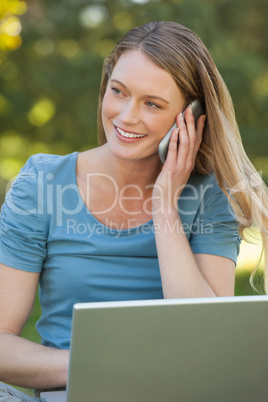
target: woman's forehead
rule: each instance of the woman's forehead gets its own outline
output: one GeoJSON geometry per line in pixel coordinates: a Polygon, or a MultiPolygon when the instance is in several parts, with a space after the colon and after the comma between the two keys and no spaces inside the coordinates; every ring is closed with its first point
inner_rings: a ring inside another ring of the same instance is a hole
{"type": "Polygon", "coordinates": [[[126,85],[135,84],[143,85],[144,89],[154,87],[155,89],[159,88],[168,92],[171,89],[178,91],[177,85],[171,74],[152,61],[145,53],[140,50],[130,50],[123,53],[119,58],[111,74],[110,80],[117,80],[122,82],[126,85]]]}

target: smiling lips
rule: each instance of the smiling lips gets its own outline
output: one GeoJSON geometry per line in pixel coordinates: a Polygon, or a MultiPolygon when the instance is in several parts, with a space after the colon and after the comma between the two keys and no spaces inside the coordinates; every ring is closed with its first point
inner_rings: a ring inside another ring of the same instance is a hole
{"type": "Polygon", "coordinates": [[[125,131],[116,126],[115,126],[117,131],[118,131],[120,135],[126,138],[141,138],[146,136],[147,135],[141,134],[136,134],[128,132],[125,131]]]}

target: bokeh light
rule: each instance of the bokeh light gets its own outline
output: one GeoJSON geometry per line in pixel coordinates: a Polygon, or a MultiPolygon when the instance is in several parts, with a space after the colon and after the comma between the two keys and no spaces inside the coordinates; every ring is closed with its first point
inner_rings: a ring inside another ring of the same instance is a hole
{"type": "Polygon", "coordinates": [[[38,127],[45,125],[54,115],[56,110],[54,102],[51,99],[45,98],[38,100],[28,113],[28,118],[31,123],[35,126],[40,126],[38,127]]]}
{"type": "Polygon", "coordinates": [[[108,10],[105,6],[101,5],[92,5],[85,7],[81,12],[79,18],[79,20],[81,24],[84,28],[93,28],[99,25],[105,21],[106,19],[107,21],[108,15],[109,15],[108,10]]]}

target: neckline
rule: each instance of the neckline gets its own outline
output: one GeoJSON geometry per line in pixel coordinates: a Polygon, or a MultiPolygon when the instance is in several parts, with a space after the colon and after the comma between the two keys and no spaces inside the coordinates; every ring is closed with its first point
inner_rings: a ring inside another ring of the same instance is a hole
{"type": "Polygon", "coordinates": [[[73,181],[77,187],[77,194],[79,198],[79,201],[83,206],[82,210],[84,214],[88,217],[89,216],[95,223],[96,224],[106,232],[113,234],[113,233],[128,234],[140,232],[142,232],[144,228],[148,229],[148,227],[152,227],[153,225],[153,219],[151,219],[143,224],[126,229],[117,229],[107,226],[98,220],[91,212],[85,203],[81,195],[78,184],[77,179],[77,164],[79,152],[75,150],[71,155],[73,158],[73,167],[72,171],[73,175],[73,181]]]}

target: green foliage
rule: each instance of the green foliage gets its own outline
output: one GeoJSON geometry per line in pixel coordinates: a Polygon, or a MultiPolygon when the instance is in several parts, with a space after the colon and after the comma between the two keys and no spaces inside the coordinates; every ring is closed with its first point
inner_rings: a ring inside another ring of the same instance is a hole
{"type": "Polygon", "coordinates": [[[266,17],[267,11],[267,0],[258,0],[253,3],[248,0],[238,0],[234,2],[230,0],[153,0],[122,0],[86,2],[82,0],[48,0],[44,2],[40,0],[29,2],[27,13],[24,2],[7,0],[2,2],[1,24],[13,15],[26,13],[15,17],[22,25],[22,45],[16,50],[5,53],[0,70],[0,117],[1,121],[0,136],[0,204],[8,180],[17,173],[20,167],[31,154],[39,152],[47,152],[63,154],[76,150],[81,150],[96,146],[96,117],[99,86],[103,59],[110,51],[118,39],[131,27],[156,19],[173,20],[183,24],[194,30],[203,40],[208,47],[231,92],[246,149],[258,169],[262,169],[264,176],[268,174],[267,142],[266,129],[268,121],[266,110],[268,106],[267,31],[266,17]]]}
{"type": "Polygon", "coordinates": [[[254,288],[252,287],[250,283],[251,271],[247,269],[243,270],[244,269],[240,269],[236,271],[235,286],[235,296],[243,296],[247,295],[251,296],[264,294],[263,285],[263,271],[259,270],[254,277],[254,288]]]}
{"type": "Polygon", "coordinates": [[[0,52],[2,52],[0,59],[0,65],[4,59],[3,53],[11,51],[18,49],[21,45],[22,40],[20,35],[21,29],[21,25],[20,21],[19,16],[25,13],[27,9],[26,2],[17,0],[2,0],[0,4],[0,52]]]}

